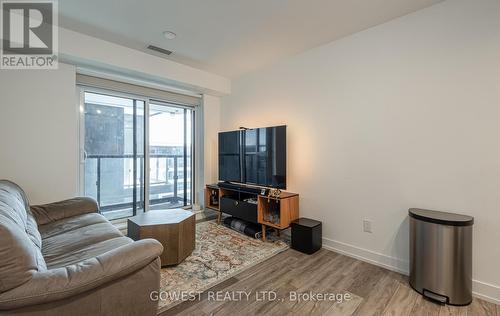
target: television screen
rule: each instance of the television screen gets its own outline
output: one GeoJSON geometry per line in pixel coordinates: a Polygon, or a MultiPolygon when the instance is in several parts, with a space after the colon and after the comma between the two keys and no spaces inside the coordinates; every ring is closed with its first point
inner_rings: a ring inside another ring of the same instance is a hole
{"type": "Polygon", "coordinates": [[[286,126],[277,126],[275,127],[248,129],[243,131],[227,132],[219,133],[219,180],[223,181],[238,182],[282,189],[286,189],[286,126]]]}
{"type": "Polygon", "coordinates": [[[244,153],[246,183],[269,187],[286,189],[286,126],[276,126],[278,127],[259,128],[246,130],[244,140],[245,140],[244,153]]]}
{"type": "Polygon", "coordinates": [[[219,133],[219,180],[223,181],[236,182],[245,182],[242,176],[241,167],[241,131],[233,131],[231,132],[223,132],[219,133]]]}

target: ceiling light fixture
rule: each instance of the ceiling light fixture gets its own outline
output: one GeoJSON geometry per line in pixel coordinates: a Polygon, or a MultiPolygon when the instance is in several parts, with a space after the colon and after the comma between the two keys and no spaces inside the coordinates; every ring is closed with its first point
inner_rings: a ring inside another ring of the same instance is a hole
{"type": "Polygon", "coordinates": [[[165,38],[170,40],[175,39],[177,35],[173,32],[169,31],[164,31],[163,34],[165,38]]]}

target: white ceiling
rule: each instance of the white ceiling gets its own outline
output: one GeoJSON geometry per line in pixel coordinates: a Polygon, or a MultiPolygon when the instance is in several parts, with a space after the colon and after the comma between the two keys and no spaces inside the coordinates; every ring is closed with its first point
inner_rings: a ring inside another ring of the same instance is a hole
{"type": "Polygon", "coordinates": [[[59,4],[60,18],[59,23],[63,27],[112,42],[143,51],[149,43],[174,52],[169,59],[231,78],[237,77],[245,73],[272,63],[278,60],[326,43],[440,2],[442,0],[141,0],[60,0],[59,4]],[[162,32],[166,30],[174,31],[178,36],[173,40],[164,39],[162,32]]]}

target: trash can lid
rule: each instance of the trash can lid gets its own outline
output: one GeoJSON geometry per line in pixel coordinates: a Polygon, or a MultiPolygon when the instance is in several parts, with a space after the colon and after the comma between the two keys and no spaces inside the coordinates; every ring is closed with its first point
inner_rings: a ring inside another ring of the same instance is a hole
{"type": "Polygon", "coordinates": [[[466,215],[438,211],[421,209],[415,208],[409,208],[409,216],[419,220],[438,224],[454,226],[471,226],[474,222],[474,218],[470,216],[466,215]]]}

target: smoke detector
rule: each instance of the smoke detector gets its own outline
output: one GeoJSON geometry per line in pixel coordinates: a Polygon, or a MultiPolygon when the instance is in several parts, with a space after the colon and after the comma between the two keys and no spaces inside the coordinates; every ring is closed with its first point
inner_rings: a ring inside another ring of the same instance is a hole
{"type": "Polygon", "coordinates": [[[163,35],[166,39],[171,40],[175,39],[177,35],[173,32],[169,31],[165,31],[164,30],[163,35]]]}

